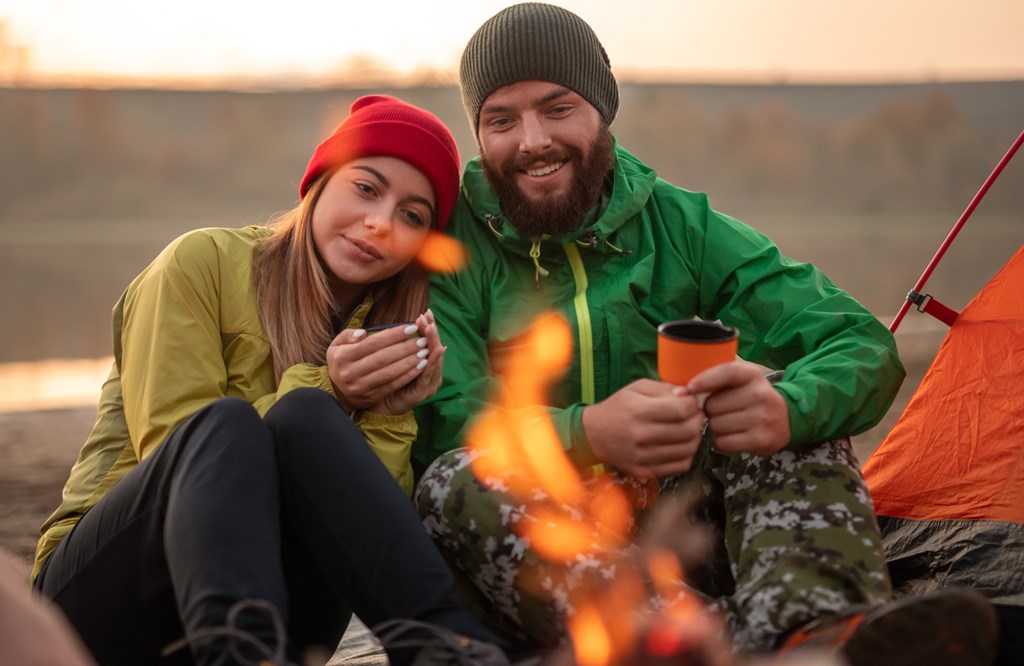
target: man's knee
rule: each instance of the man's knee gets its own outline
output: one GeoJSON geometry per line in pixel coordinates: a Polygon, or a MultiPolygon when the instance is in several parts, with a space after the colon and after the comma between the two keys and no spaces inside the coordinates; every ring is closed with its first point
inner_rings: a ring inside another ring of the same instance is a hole
{"type": "Polygon", "coordinates": [[[429,466],[415,489],[414,500],[422,520],[429,533],[436,538],[448,534],[494,534],[500,529],[508,513],[507,509],[511,502],[507,495],[487,487],[477,480],[471,464],[477,454],[467,449],[456,449],[442,455],[429,466]]]}

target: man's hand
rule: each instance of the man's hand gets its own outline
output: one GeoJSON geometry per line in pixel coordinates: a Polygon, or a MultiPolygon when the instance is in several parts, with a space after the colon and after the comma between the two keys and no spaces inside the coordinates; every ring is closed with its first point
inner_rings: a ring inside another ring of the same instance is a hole
{"type": "Polygon", "coordinates": [[[770,455],[784,448],[789,442],[791,434],[789,422],[788,406],[781,393],[771,386],[759,366],[740,360],[711,367],[693,378],[687,387],[692,394],[710,393],[704,403],[703,409],[708,419],[710,431],[715,435],[715,448],[724,453],[750,452],[759,455],[770,455]]]}
{"type": "Polygon", "coordinates": [[[634,476],[665,477],[683,473],[689,469],[700,442],[700,433],[704,418],[696,399],[687,389],[651,380],[642,379],[627,385],[603,401],[585,408],[582,418],[583,427],[593,452],[600,461],[634,476]]]}

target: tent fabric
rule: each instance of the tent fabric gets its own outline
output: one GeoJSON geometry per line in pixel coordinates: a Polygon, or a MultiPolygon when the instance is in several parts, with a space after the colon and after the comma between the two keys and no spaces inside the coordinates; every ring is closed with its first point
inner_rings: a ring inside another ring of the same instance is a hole
{"type": "Polygon", "coordinates": [[[927,521],[881,516],[878,521],[884,536],[889,572],[894,585],[895,596],[919,595],[951,587],[971,588],[983,594],[996,604],[1024,607],[1024,570],[1021,547],[1024,543],[1024,525],[1004,522],[971,520],[927,521]]]}
{"type": "Polygon", "coordinates": [[[1024,524],[1024,245],[958,315],[905,411],[863,468],[879,516],[936,521],[977,520],[1024,524]]]}

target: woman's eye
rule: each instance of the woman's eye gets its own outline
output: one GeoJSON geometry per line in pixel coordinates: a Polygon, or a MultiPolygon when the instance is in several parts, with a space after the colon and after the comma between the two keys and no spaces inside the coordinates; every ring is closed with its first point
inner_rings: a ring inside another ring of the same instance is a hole
{"type": "Polygon", "coordinates": [[[425,225],[425,220],[423,216],[418,212],[414,210],[409,209],[409,210],[402,211],[408,221],[415,227],[421,227],[425,225]]]}
{"type": "Polygon", "coordinates": [[[355,184],[360,193],[367,195],[374,195],[376,191],[374,187],[368,183],[362,182],[357,181],[355,184]]]}

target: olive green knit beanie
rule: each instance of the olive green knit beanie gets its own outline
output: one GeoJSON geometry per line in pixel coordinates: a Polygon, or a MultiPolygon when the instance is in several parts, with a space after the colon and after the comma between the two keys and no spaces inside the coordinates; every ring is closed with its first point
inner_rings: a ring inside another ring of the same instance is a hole
{"type": "Polygon", "coordinates": [[[543,80],[563,85],[584,97],[597,109],[609,125],[614,120],[619,104],[618,89],[607,54],[590,26],[574,13],[557,6],[541,3],[528,2],[506,8],[487,20],[469,40],[462,57],[460,69],[460,80],[463,102],[475,133],[478,129],[479,113],[484,100],[497,89],[507,84],[529,80],[543,80]]]}

